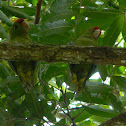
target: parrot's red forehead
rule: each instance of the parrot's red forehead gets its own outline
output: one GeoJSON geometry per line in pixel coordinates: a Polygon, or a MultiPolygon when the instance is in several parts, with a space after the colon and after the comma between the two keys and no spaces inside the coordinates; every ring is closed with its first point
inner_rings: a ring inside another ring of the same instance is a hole
{"type": "Polygon", "coordinates": [[[100,29],[101,28],[95,27],[94,26],[94,30],[100,29]]]}
{"type": "Polygon", "coordinates": [[[21,18],[19,19],[18,19],[14,22],[18,22],[19,24],[23,24],[21,23],[25,20],[21,18]]]}
{"type": "Polygon", "coordinates": [[[99,30],[101,35],[101,29],[97,27],[92,28],[95,30],[99,30]]]}

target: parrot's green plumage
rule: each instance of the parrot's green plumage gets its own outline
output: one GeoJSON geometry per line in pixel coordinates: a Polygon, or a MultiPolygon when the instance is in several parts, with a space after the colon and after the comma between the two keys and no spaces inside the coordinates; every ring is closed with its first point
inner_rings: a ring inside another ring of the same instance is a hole
{"type": "Polygon", "coordinates": [[[30,27],[29,26],[23,19],[17,19],[13,25],[10,29],[9,36],[10,34],[10,42],[13,43],[31,43],[31,41],[28,34],[28,31],[30,27]]]}
{"type": "MultiPolygon", "coordinates": [[[[92,73],[96,67],[96,65],[92,64],[70,64],[69,67],[70,65],[70,69],[72,76],[72,84],[76,86],[76,91],[82,91],[84,88],[86,82],[90,77],[92,74],[92,73]]],[[[85,46],[96,46],[97,44],[97,40],[101,33],[101,30],[97,27],[93,27],[95,28],[88,29],[88,31],[77,39],[77,41],[73,42],[72,45],[85,46]]]]}
{"type": "MultiPolygon", "coordinates": [[[[8,61],[12,69],[16,72],[19,77],[22,84],[25,89],[26,92],[29,92],[30,88],[30,87],[34,86],[34,73],[36,66],[37,62],[35,61],[27,61],[23,60],[25,61],[8,61]]],[[[13,43],[22,43],[24,44],[33,42],[30,39],[28,34],[29,26],[23,19],[17,19],[14,23],[12,27],[11,26],[9,34],[10,36],[10,42],[13,43]]]]}

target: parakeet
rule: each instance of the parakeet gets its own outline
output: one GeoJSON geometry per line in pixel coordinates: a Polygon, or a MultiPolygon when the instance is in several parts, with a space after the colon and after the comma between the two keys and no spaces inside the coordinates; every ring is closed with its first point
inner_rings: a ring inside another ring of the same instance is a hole
{"type": "MultiPolygon", "coordinates": [[[[84,88],[86,82],[90,77],[94,71],[96,67],[96,65],[92,64],[69,64],[70,69],[72,77],[72,84],[76,86],[76,91],[82,91],[84,88]]],[[[97,27],[93,27],[95,28],[88,29],[88,31],[77,39],[77,41],[73,42],[72,45],[85,46],[95,46],[97,45],[97,41],[101,33],[101,29],[97,27]]]]}
{"type": "MultiPolygon", "coordinates": [[[[30,88],[30,87],[34,86],[34,73],[37,63],[37,61],[29,61],[23,60],[25,61],[8,61],[10,66],[11,66],[11,67],[16,73],[19,77],[22,84],[25,89],[26,92],[29,92],[30,88]]],[[[17,19],[14,23],[10,29],[9,33],[10,39],[10,43],[19,43],[21,44],[30,43],[32,42],[31,39],[30,39],[28,34],[29,26],[24,20],[25,19],[17,19]]]]}

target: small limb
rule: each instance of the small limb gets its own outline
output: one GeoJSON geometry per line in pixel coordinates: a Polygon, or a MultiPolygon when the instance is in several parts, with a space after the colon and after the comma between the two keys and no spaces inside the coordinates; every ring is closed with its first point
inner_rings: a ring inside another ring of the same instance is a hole
{"type": "Polygon", "coordinates": [[[68,107],[66,99],[66,90],[65,88],[65,92],[64,94],[61,86],[61,92],[63,96],[65,106],[66,106],[67,113],[65,113],[70,119],[72,123],[72,126],[76,126],[76,125],[73,118],[71,117],[68,107]]]}
{"type": "Polygon", "coordinates": [[[38,24],[39,22],[41,9],[41,5],[43,1],[44,0],[38,0],[37,6],[36,7],[36,11],[35,20],[34,24],[38,24]]]}

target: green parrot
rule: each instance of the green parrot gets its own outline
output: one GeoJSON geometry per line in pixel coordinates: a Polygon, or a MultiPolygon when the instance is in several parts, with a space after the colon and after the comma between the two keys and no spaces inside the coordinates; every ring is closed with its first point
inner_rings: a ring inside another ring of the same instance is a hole
{"type": "MultiPolygon", "coordinates": [[[[34,78],[34,73],[37,63],[37,61],[27,61],[23,60],[25,61],[8,61],[10,66],[16,73],[19,77],[22,84],[25,89],[26,92],[29,92],[30,91],[30,87],[34,86],[35,81],[34,78]]],[[[11,27],[9,32],[10,40],[11,43],[19,43],[21,44],[30,43],[32,42],[30,38],[29,39],[28,31],[30,27],[29,26],[24,20],[25,19],[17,19],[14,23],[12,27],[11,27]]]]}
{"type": "MultiPolygon", "coordinates": [[[[90,77],[94,71],[96,67],[96,65],[92,64],[69,64],[70,69],[72,77],[72,85],[75,85],[76,91],[82,91],[84,88],[86,82],[90,77]]],[[[72,45],[85,46],[95,46],[97,45],[97,41],[101,33],[101,29],[97,27],[93,27],[95,28],[88,29],[88,31],[77,39],[77,41],[73,42],[72,45]]]]}

